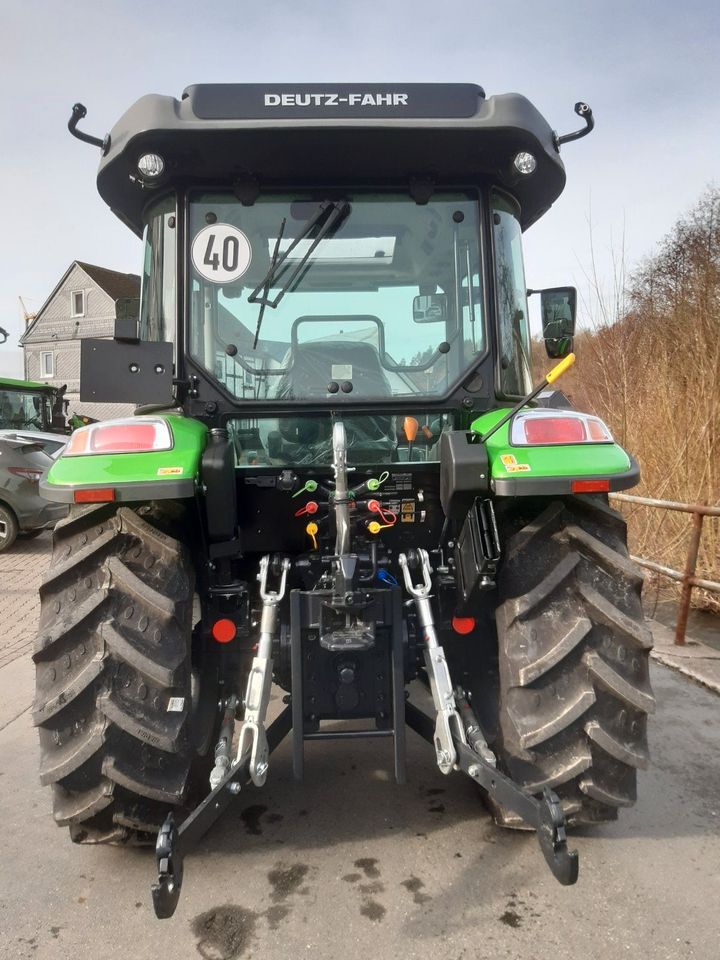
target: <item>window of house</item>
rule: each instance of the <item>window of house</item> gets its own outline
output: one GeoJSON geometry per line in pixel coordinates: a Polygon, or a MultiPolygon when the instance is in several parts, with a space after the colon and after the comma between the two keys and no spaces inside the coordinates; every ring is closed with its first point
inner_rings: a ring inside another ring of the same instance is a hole
{"type": "Polygon", "coordinates": [[[49,351],[40,353],[40,373],[42,378],[52,378],[54,375],[54,353],[49,351]]]}
{"type": "Polygon", "coordinates": [[[71,317],[83,317],[85,314],[85,291],[81,290],[79,291],[71,291],[71,317]]]}

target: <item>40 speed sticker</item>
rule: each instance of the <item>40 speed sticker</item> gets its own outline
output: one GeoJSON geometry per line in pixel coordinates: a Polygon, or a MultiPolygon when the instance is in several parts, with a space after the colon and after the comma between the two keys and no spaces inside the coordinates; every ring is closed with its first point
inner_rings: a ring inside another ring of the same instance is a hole
{"type": "Polygon", "coordinates": [[[200,230],[193,240],[191,252],[194,267],[198,274],[208,281],[220,284],[231,283],[242,277],[250,265],[252,258],[252,249],[248,238],[242,230],[230,224],[222,223],[214,223],[200,230]]]}

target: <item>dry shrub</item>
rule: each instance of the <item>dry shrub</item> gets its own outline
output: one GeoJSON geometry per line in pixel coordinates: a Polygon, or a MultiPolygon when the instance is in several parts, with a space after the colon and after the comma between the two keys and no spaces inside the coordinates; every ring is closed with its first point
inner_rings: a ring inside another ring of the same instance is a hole
{"type": "MultiPolygon", "coordinates": [[[[610,426],[616,439],[639,459],[642,475],[641,484],[628,493],[691,503],[720,504],[720,189],[708,188],[690,213],[681,219],[659,245],[657,252],[625,278],[621,260],[610,297],[603,296],[596,282],[591,328],[576,338],[578,362],[562,384],[578,408],[598,413],[610,426]]],[[[690,515],[651,508],[623,505],[629,522],[632,553],[680,570],[684,568],[691,523],[690,515]]],[[[697,575],[720,582],[720,519],[705,518],[697,575]]],[[[696,604],[720,609],[720,595],[693,591],[696,604]]]]}

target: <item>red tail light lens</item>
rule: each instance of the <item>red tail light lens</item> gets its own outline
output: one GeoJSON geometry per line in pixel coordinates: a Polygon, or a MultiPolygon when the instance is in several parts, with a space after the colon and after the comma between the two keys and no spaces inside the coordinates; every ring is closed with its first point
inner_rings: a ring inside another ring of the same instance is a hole
{"type": "Polygon", "coordinates": [[[572,411],[530,410],[518,413],[513,419],[510,434],[511,443],[515,446],[575,444],[612,442],[612,435],[603,421],[596,417],[572,411]]]}
{"type": "Polygon", "coordinates": [[[130,453],[170,450],[173,446],[170,428],[165,420],[157,418],[130,418],[126,420],[107,421],[78,429],[72,435],[63,455],[70,456],[130,453]]]}
{"type": "Polygon", "coordinates": [[[553,417],[555,418],[529,419],[525,421],[525,435],[527,444],[558,444],[579,443],[587,440],[585,426],[582,420],[568,417],[553,417]]]}
{"type": "Polygon", "coordinates": [[[91,440],[92,450],[97,453],[148,450],[154,449],[156,429],[154,424],[144,423],[139,423],[134,425],[110,424],[94,431],[91,440]]]}

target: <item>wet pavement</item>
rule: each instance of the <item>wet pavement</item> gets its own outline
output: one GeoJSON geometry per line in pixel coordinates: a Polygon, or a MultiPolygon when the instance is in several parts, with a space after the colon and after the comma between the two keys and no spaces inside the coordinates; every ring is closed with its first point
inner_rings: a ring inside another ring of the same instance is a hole
{"type": "Polygon", "coordinates": [[[129,960],[246,960],[406,958],[410,960],[464,960],[510,958],[526,960],[716,959],[720,928],[720,697],[654,662],[651,668],[658,706],[649,726],[652,766],[640,774],[638,805],[620,812],[620,820],[573,836],[581,860],[579,884],[563,889],[548,872],[533,834],[499,831],[484,808],[473,784],[460,775],[441,776],[428,745],[408,733],[408,785],[398,786],[392,781],[390,747],[386,742],[308,743],[305,784],[293,782],[289,742],[273,755],[266,788],[245,790],[186,862],[185,884],[176,916],[167,922],[154,919],[149,890],[155,868],[152,853],[144,849],[74,846],[52,820],[50,791],[37,783],[38,744],[29,713],[34,675],[28,645],[34,632],[35,592],[48,547],[34,540],[15,557],[0,555],[0,720],[0,956],[5,960],[82,960],[93,957],[129,960]]]}

